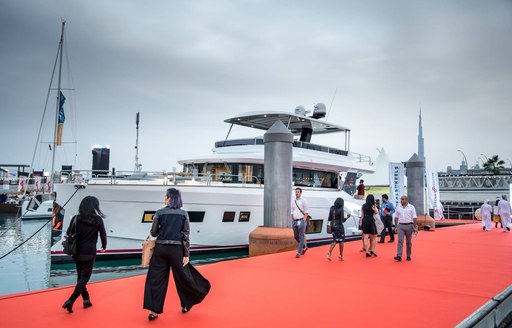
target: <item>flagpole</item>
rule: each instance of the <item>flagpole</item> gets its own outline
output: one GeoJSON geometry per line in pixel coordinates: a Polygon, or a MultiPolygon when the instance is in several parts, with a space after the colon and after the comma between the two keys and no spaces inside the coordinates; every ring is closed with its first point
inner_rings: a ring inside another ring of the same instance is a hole
{"type": "Polygon", "coordinates": [[[54,137],[52,155],[51,176],[50,192],[54,191],[55,164],[55,158],[57,139],[57,129],[59,118],[60,101],[61,85],[61,77],[63,52],[64,34],[65,20],[62,20],[61,36],[60,40],[59,49],[60,47],[59,62],[58,84],[57,89],[57,99],[55,119],[54,132],[54,137]]]}

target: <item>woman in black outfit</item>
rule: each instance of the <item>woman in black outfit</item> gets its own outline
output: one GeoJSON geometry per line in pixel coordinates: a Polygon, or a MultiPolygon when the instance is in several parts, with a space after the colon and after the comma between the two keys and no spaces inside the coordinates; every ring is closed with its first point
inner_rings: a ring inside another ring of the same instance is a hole
{"type": "Polygon", "coordinates": [[[377,233],[377,228],[375,222],[374,215],[378,213],[377,209],[375,205],[375,199],[373,195],[369,194],[366,199],[366,203],[362,207],[362,230],[363,234],[368,236],[369,242],[369,248],[367,244],[365,247],[366,251],[366,257],[377,256],[377,255],[374,251],[376,245],[377,233]]]}
{"type": "Polygon", "coordinates": [[[88,196],[81,201],[79,208],[79,215],[73,216],[66,233],[68,236],[72,234],[72,230],[76,231],[77,253],[72,257],[76,264],[77,276],[77,283],[73,292],[69,298],[62,306],[66,310],[71,313],[73,305],[77,298],[81,295],[83,299],[83,304],[84,310],[92,305],[86,286],[91,276],[94,262],[96,257],[97,249],[96,247],[99,233],[101,240],[101,247],[100,252],[105,252],[107,241],[106,233],[103,221],[104,215],[99,208],[99,201],[96,197],[88,196]],[[73,227],[76,220],[76,225],[73,229],[73,227]]]}
{"type": "Polygon", "coordinates": [[[344,202],[343,198],[339,197],[335,201],[334,205],[330,207],[329,217],[328,221],[332,221],[332,234],[333,240],[327,253],[327,259],[331,262],[331,254],[337,243],[338,244],[340,253],[338,257],[339,260],[343,261],[343,253],[345,234],[343,223],[352,215],[348,214],[346,219],[344,213],[344,202]]]}
{"type": "Polygon", "coordinates": [[[151,258],[145,284],[143,308],[149,310],[148,320],[153,320],[157,318],[159,313],[163,313],[163,308],[167,291],[171,267],[181,306],[182,313],[186,313],[196,304],[200,303],[208,293],[210,289],[210,284],[189,262],[189,234],[190,230],[189,219],[187,211],[181,209],[182,205],[181,195],[178,189],[170,188],[166,192],[165,202],[166,206],[155,213],[150,233],[152,237],[157,237],[153,254],[151,258]]]}

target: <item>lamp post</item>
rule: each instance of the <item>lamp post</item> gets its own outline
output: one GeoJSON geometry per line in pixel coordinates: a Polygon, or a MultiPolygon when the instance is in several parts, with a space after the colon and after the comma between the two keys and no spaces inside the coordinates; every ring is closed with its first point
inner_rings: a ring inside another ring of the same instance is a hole
{"type": "Polygon", "coordinates": [[[490,160],[489,159],[486,155],[482,154],[481,155],[485,157],[486,161],[490,160]]]}
{"type": "Polygon", "coordinates": [[[512,168],[512,164],[511,160],[507,158],[507,160],[509,163],[511,168],[512,168]]]}
{"type": "Polygon", "coordinates": [[[459,152],[463,155],[465,162],[466,166],[466,170],[467,172],[468,163],[467,159],[464,153],[460,150],[457,151],[459,152]]]}
{"type": "Polygon", "coordinates": [[[480,157],[476,158],[480,160],[481,160],[483,165],[485,165],[485,164],[484,160],[480,157]]]}

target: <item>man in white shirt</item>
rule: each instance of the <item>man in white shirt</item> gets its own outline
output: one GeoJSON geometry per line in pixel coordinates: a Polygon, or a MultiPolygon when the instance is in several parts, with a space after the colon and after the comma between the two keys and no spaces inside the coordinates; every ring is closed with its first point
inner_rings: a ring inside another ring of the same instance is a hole
{"type": "Polygon", "coordinates": [[[416,211],[414,206],[408,203],[408,197],[404,195],[400,199],[401,205],[397,206],[395,210],[395,229],[397,229],[398,238],[397,251],[397,256],[393,258],[399,262],[402,260],[403,245],[404,235],[406,239],[406,260],[409,261],[411,260],[412,243],[412,238],[413,230],[416,234],[418,232],[418,228],[416,211]]]}
{"type": "Polygon", "coordinates": [[[510,225],[511,215],[512,211],[510,203],[507,201],[507,197],[506,195],[502,195],[502,200],[499,201],[498,204],[497,214],[501,217],[502,228],[504,232],[510,231],[510,225]]]}
{"type": "Polygon", "coordinates": [[[298,248],[296,258],[300,258],[302,254],[303,256],[308,249],[307,242],[305,237],[305,233],[307,225],[307,220],[309,213],[308,204],[306,200],[302,196],[302,188],[295,188],[295,198],[292,202],[291,206],[291,210],[292,228],[294,233],[294,237],[298,244],[298,248]]]}
{"type": "Polygon", "coordinates": [[[490,200],[486,200],[480,209],[480,213],[481,217],[482,225],[484,231],[491,231],[491,221],[492,207],[488,204],[490,200]]]}

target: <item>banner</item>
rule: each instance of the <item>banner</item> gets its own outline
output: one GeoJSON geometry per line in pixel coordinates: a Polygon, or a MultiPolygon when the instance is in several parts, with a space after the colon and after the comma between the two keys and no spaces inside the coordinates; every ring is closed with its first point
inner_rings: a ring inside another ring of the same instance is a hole
{"type": "Polygon", "coordinates": [[[62,146],[62,139],[63,125],[65,120],[64,105],[66,99],[62,93],[63,92],[60,92],[59,103],[59,114],[58,119],[57,132],[56,145],[60,146],[61,144],[62,146]]]}
{"type": "Polygon", "coordinates": [[[428,205],[429,209],[435,209],[441,207],[440,196],[439,185],[438,172],[436,171],[427,169],[426,172],[427,191],[428,201],[428,205]]]}
{"type": "Polygon", "coordinates": [[[23,177],[20,177],[19,179],[18,186],[18,190],[16,191],[20,192],[24,190],[26,181],[24,180],[27,178],[23,177]]]}
{"type": "Polygon", "coordinates": [[[34,189],[37,190],[41,189],[41,177],[34,177],[34,189]]]}
{"type": "Polygon", "coordinates": [[[395,208],[400,204],[400,197],[405,194],[405,169],[403,163],[389,163],[389,178],[390,190],[389,201],[394,204],[395,208]]]}

